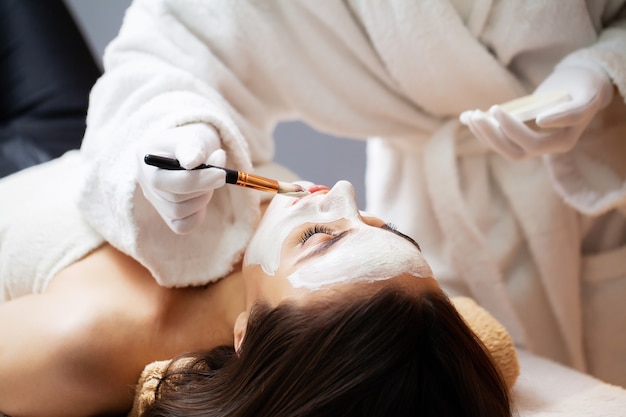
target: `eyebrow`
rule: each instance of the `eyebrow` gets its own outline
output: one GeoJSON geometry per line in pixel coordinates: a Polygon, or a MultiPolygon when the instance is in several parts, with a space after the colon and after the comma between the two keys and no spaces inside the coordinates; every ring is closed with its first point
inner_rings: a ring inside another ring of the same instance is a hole
{"type": "Polygon", "coordinates": [[[389,231],[403,238],[412,244],[421,252],[421,249],[418,243],[413,239],[409,236],[399,231],[398,231],[396,227],[390,223],[386,223],[379,227],[381,228],[381,229],[389,231]]]}

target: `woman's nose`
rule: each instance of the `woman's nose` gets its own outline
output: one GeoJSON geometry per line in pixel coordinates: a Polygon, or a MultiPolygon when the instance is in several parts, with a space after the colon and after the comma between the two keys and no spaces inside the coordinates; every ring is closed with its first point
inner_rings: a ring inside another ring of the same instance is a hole
{"type": "Polygon", "coordinates": [[[356,214],[358,217],[358,210],[355,192],[354,188],[350,182],[343,180],[336,183],[326,195],[320,205],[320,210],[324,212],[331,211],[335,211],[347,214],[356,214]]]}

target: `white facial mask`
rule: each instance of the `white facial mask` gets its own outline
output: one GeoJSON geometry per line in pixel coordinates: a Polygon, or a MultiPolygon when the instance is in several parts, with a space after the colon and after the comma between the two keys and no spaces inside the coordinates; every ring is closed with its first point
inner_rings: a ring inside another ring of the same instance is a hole
{"type": "Polygon", "coordinates": [[[291,232],[303,224],[322,224],[342,220],[348,220],[353,231],[327,253],[320,257],[305,262],[303,266],[288,277],[293,287],[315,290],[324,286],[361,280],[371,281],[387,279],[404,273],[408,273],[417,277],[432,277],[430,269],[415,246],[411,243],[389,231],[367,225],[360,219],[352,185],[345,181],[340,181],[326,194],[315,194],[296,201],[292,198],[278,195],[274,198],[248,247],[244,261],[244,265],[260,265],[265,274],[274,275],[280,266],[280,253],[286,239],[291,232]]]}
{"type": "MultiPolygon", "coordinates": [[[[274,275],[280,264],[280,254],[283,244],[290,233],[297,227],[312,220],[316,210],[311,204],[303,204],[291,197],[283,196],[279,194],[274,197],[268,207],[256,231],[247,248],[244,258],[244,265],[260,265],[265,274],[274,275]],[[303,206],[302,210],[298,209],[303,206]]],[[[314,184],[310,183],[299,182],[306,188],[314,184]]],[[[320,197],[316,195],[306,197],[311,199],[320,197]]]]}
{"type": "Polygon", "coordinates": [[[416,247],[411,243],[391,232],[380,228],[363,225],[356,225],[352,232],[324,255],[309,261],[296,271],[287,277],[293,288],[305,288],[311,290],[316,290],[333,285],[386,280],[404,274],[425,278],[432,277],[432,272],[416,247]]]}

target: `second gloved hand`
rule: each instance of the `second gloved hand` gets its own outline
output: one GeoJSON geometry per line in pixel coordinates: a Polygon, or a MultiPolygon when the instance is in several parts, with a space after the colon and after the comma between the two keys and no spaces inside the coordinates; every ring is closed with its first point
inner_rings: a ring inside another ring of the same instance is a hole
{"type": "Polygon", "coordinates": [[[183,170],[177,171],[160,169],[143,163],[144,156],[149,153],[177,158],[182,166],[188,169],[193,168],[203,163],[223,167],[226,162],[226,154],[221,148],[219,136],[213,127],[202,123],[196,123],[169,129],[144,141],[138,151],[139,164],[138,181],[145,197],[154,207],[172,231],[178,234],[185,234],[200,226],[204,221],[206,209],[213,195],[214,190],[225,184],[225,171],[214,168],[196,170],[183,170]]]}
{"type": "Polygon", "coordinates": [[[533,128],[504,111],[500,106],[495,105],[486,113],[479,110],[464,112],[460,118],[461,122],[467,125],[475,136],[500,154],[510,159],[517,160],[534,157],[543,154],[567,152],[575,146],[583,132],[597,112],[609,104],[613,95],[613,85],[607,74],[600,68],[590,64],[563,65],[558,68],[538,86],[534,93],[561,91],[568,93],[570,99],[540,112],[536,118],[537,129],[533,128]]]}

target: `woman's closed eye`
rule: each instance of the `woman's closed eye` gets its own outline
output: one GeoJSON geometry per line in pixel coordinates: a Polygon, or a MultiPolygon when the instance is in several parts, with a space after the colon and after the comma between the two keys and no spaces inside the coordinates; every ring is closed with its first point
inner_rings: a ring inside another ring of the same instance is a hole
{"type": "Polygon", "coordinates": [[[321,255],[325,253],[338,242],[350,234],[351,229],[340,231],[325,225],[317,225],[307,227],[300,236],[299,240],[299,244],[301,247],[306,249],[306,254],[297,260],[296,264],[313,257],[321,255]]]}
{"type": "Polygon", "coordinates": [[[335,236],[335,232],[330,228],[326,226],[317,224],[312,226],[311,226],[304,230],[300,237],[300,245],[304,245],[309,239],[318,234],[323,234],[329,236],[335,236]]]}

